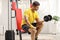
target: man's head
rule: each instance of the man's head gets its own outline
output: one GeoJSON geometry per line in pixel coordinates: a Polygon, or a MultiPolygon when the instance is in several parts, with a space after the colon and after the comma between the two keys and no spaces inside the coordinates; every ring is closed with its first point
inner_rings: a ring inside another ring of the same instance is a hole
{"type": "Polygon", "coordinates": [[[40,3],[36,1],[34,1],[32,5],[32,9],[33,11],[37,11],[39,8],[40,3]]]}

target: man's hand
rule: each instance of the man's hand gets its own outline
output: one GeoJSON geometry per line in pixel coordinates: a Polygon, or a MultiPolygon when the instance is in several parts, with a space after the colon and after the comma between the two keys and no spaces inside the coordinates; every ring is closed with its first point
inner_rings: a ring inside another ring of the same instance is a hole
{"type": "Polygon", "coordinates": [[[38,23],[39,25],[43,24],[44,20],[42,20],[38,18],[36,18],[37,25],[38,23]]]}
{"type": "Polygon", "coordinates": [[[37,28],[32,25],[30,25],[30,28],[35,29],[37,28]]]}
{"type": "Polygon", "coordinates": [[[36,29],[36,27],[33,27],[33,29],[36,29]]]}
{"type": "Polygon", "coordinates": [[[37,23],[37,24],[42,25],[44,21],[40,21],[38,22],[37,23]]]}

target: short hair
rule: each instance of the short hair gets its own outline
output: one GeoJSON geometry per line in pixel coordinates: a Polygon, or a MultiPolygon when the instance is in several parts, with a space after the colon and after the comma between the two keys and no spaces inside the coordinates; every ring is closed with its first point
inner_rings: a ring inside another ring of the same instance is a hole
{"type": "Polygon", "coordinates": [[[39,3],[40,2],[34,1],[32,5],[35,6],[39,6],[41,4],[39,3]]]}

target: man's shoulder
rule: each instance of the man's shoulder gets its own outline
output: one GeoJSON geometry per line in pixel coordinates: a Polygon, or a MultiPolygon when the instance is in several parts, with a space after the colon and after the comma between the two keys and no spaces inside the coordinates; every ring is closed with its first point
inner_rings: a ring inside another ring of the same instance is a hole
{"type": "Polygon", "coordinates": [[[35,14],[38,14],[37,10],[36,12],[35,10],[35,14]]]}
{"type": "Polygon", "coordinates": [[[29,8],[24,11],[30,11],[32,9],[29,8]]]}

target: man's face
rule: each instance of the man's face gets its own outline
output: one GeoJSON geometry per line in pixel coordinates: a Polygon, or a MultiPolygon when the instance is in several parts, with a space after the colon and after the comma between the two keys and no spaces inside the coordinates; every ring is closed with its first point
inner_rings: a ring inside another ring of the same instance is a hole
{"type": "Polygon", "coordinates": [[[32,6],[33,10],[36,11],[39,9],[39,6],[32,6]]]}

